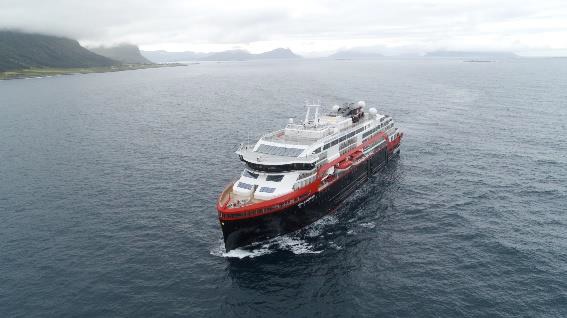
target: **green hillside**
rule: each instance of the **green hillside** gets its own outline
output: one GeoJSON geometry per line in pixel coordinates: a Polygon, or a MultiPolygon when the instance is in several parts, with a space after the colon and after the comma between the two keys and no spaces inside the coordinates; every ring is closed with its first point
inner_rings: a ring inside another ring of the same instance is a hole
{"type": "Polygon", "coordinates": [[[59,37],[10,31],[0,31],[0,72],[12,70],[49,67],[54,68],[74,68],[97,67],[106,67],[120,64],[120,62],[98,55],[84,48],[75,40],[59,37]]]}
{"type": "Polygon", "coordinates": [[[127,44],[122,44],[116,46],[106,47],[102,46],[100,47],[88,48],[93,52],[102,56],[118,61],[129,64],[151,64],[153,63],[141,55],[139,48],[135,45],[127,44]]]}

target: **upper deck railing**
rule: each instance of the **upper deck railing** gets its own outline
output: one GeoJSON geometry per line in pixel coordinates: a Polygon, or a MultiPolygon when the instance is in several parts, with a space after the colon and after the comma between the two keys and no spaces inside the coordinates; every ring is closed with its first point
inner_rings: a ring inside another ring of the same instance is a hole
{"type": "MultiPolygon", "coordinates": [[[[291,136],[286,134],[285,129],[281,129],[274,132],[269,133],[261,137],[261,140],[266,141],[276,142],[285,144],[302,145],[308,145],[320,139],[321,138],[315,138],[308,136],[296,135],[298,136],[291,136]]],[[[320,131],[323,129],[316,129],[320,131]]],[[[300,125],[293,125],[296,126],[302,126],[300,125]]]]}

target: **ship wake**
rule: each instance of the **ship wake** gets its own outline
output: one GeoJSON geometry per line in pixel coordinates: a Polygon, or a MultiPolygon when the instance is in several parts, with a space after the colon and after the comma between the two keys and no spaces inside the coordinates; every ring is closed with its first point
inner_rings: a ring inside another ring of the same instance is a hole
{"type": "Polygon", "coordinates": [[[278,252],[290,252],[295,255],[310,254],[320,254],[328,247],[339,249],[333,242],[327,246],[312,241],[324,233],[328,231],[329,227],[338,223],[338,218],[334,215],[329,215],[317,221],[306,228],[265,241],[253,244],[226,252],[223,241],[219,239],[219,244],[210,251],[210,255],[227,258],[239,258],[237,259],[252,258],[267,255],[278,252]]]}

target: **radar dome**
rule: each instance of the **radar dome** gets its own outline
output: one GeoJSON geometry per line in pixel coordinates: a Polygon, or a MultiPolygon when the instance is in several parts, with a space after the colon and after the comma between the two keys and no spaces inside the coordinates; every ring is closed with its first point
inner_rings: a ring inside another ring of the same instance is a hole
{"type": "Polygon", "coordinates": [[[332,108],[333,111],[336,112],[338,111],[340,107],[338,105],[334,105],[332,108]]]}
{"type": "Polygon", "coordinates": [[[377,111],[375,107],[374,109],[373,107],[369,109],[369,113],[374,116],[378,115],[377,114],[377,111]]]}
{"type": "Polygon", "coordinates": [[[294,119],[293,118],[289,118],[288,122],[289,124],[293,124],[294,123],[294,119]]]}
{"type": "Polygon", "coordinates": [[[365,107],[366,105],[365,101],[360,101],[356,104],[360,107],[365,107]]]}

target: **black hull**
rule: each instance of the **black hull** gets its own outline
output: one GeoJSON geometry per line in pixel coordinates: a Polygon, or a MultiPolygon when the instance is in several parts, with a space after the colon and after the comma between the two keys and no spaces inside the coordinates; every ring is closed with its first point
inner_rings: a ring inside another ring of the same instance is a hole
{"type": "Polygon", "coordinates": [[[276,212],[251,218],[236,220],[220,220],[223,233],[226,252],[236,248],[298,230],[314,222],[333,211],[337,206],[373,174],[384,167],[387,162],[397,153],[398,149],[390,153],[384,148],[375,152],[363,162],[351,167],[347,173],[324,189],[301,203],[276,212]]]}

